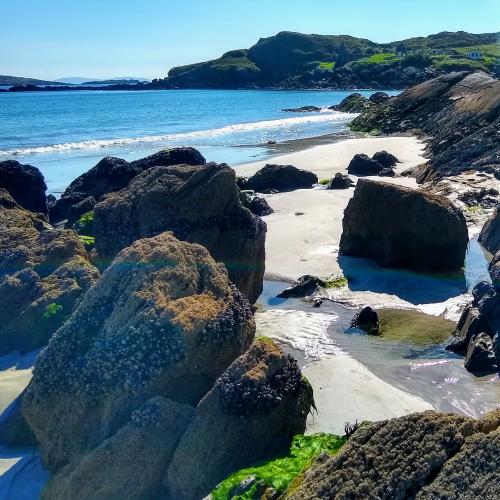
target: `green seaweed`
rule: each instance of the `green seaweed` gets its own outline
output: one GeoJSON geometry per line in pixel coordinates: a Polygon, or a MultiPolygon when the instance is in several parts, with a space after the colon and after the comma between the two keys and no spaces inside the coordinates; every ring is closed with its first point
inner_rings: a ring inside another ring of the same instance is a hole
{"type": "Polygon", "coordinates": [[[93,234],[94,211],[89,211],[81,216],[74,224],[73,226],[76,232],[81,235],[90,236],[93,234]]]}
{"type": "Polygon", "coordinates": [[[319,181],[319,184],[322,185],[328,185],[331,181],[331,179],[323,179],[319,181]]]}
{"type": "Polygon", "coordinates": [[[52,303],[48,305],[47,304],[45,312],[42,314],[43,319],[49,319],[57,315],[62,311],[63,307],[61,305],[54,303],[52,303]]]}
{"type": "Polygon", "coordinates": [[[283,457],[267,461],[255,466],[240,470],[232,474],[218,485],[211,494],[213,500],[227,500],[231,498],[241,500],[255,500],[259,498],[263,488],[272,488],[279,494],[285,491],[293,480],[303,472],[320,453],[325,453],[333,455],[346,443],[347,437],[322,433],[307,436],[303,435],[296,435],[293,439],[289,454],[283,457]],[[235,496],[233,492],[240,482],[253,476],[255,480],[249,489],[243,493],[235,496]]]}
{"type": "Polygon", "coordinates": [[[86,247],[93,247],[95,243],[95,237],[91,236],[83,235],[79,235],[79,238],[86,247]]]}
{"type": "Polygon", "coordinates": [[[327,280],[324,282],[325,284],[324,288],[330,289],[333,288],[340,288],[348,285],[348,280],[346,277],[342,276],[341,277],[337,277],[327,280]]]}

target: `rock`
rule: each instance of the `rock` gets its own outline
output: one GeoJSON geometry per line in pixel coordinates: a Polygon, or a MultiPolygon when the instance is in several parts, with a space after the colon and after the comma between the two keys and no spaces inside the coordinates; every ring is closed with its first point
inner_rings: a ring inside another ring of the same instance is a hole
{"type": "Polygon", "coordinates": [[[78,221],[82,215],[92,211],[96,204],[96,201],[93,196],[89,196],[81,201],[71,206],[70,205],[67,222],[67,227],[72,227],[74,223],[78,221]]]}
{"type": "Polygon", "coordinates": [[[130,162],[114,157],[105,157],[92,168],[77,178],[71,183],[51,210],[50,215],[52,223],[68,218],[69,212],[69,207],[89,197],[93,197],[98,203],[105,194],[120,190],[126,187],[132,179],[147,169],[157,166],[168,166],[182,164],[201,165],[206,163],[205,159],[196,149],[188,147],[166,149],[145,158],[130,162]]]}
{"type": "Polygon", "coordinates": [[[22,414],[22,393],[5,409],[0,418],[0,444],[4,446],[15,447],[32,447],[36,445],[36,438],[28,425],[22,414]]]}
{"type": "Polygon", "coordinates": [[[367,109],[371,106],[371,102],[365,97],[358,93],[353,93],[348,96],[341,101],[338,105],[331,106],[330,109],[337,111],[352,113],[359,113],[367,109]]]}
{"type": "Polygon", "coordinates": [[[298,169],[291,165],[279,165],[267,164],[247,180],[245,184],[245,188],[259,192],[264,192],[271,189],[279,192],[311,188],[313,185],[318,183],[318,179],[316,175],[307,171],[298,169]]]}
{"type": "Polygon", "coordinates": [[[390,97],[387,93],[379,91],[372,94],[369,98],[369,102],[376,104],[380,104],[390,99],[390,97]]]}
{"type": "Polygon", "coordinates": [[[44,488],[42,498],[48,500],[77,498],[142,500],[165,497],[161,488],[162,476],[172,457],[182,435],[194,416],[195,411],[192,406],[176,403],[159,395],[147,401],[144,405],[134,412],[128,422],[114,434],[79,459],[75,460],[61,470],[44,488]]]}
{"type": "Polygon", "coordinates": [[[327,189],[347,189],[351,187],[354,187],[355,183],[347,175],[340,173],[336,173],[334,177],[329,183],[327,186],[327,189]]]}
{"type": "Polygon", "coordinates": [[[23,399],[23,414],[40,443],[40,451],[45,467],[54,473],[67,465],[71,466],[119,431],[149,399],[160,396],[182,404],[196,405],[233,360],[248,348],[254,335],[255,327],[249,303],[230,282],[224,268],[213,260],[205,248],[177,240],[169,233],[163,233],[153,238],[140,240],[121,252],[97,282],[84,296],[78,308],[59,329],[37,359],[32,378],[23,399]]]}
{"type": "Polygon", "coordinates": [[[347,168],[348,173],[352,175],[363,176],[373,176],[378,175],[383,170],[383,166],[377,161],[370,158],[365,154],[356,154],[350,162],[347,168]]]}
{"type": "Polygon", "coordinates": [[[190,166],[152,167],[132,180],[127,189],[108,194],[94,209],[94,228],[96,257],[104,263],[108,262],[123,248],[141,238],[150,237],[165,231],[172,231],[177,238],[202,245],[207,248],[215,259],[225,264],[231,280],[254,303],[262,291],[265,257],[265,223],[241,205],[234,170],[224,164],[209,163],[203,166],[190,166]]]}
{"type": "Polygon", "coordinates": [[[45,193],[47,188],[42,174],[37,168],[30,165],[23,165],[14,160],[9,160],[5,161],[0,161],[0,189],[4,189],[8,191],[12,198],[22,207],[32,212],[38,213],[47,214],[47,202],[45,193]]]}
{"type": "Polygon", "coordinates": [[[84,247],[77,234],[69,230],[56,230],[46,222],[45,217],[28,211],[20,207],[5,190],[0,190],[0,316],[2,320],[0,326],[0,354],[15,350],[25,353],[44,345],[69,314],[75,310],[82,296],[98,279],[100,273],[90,263],[84,247]]]}
{"type": "Polygon", "coordinates": [[[383,177],[394,177],[395,175],[395,171],[391,168],[383,168],[378,174],[378,176],[383,177]]]}
{"type": "Polygon", "coordinates": [[[260,216],[264,216],[272,214],[274,210],[270,207],[265,198],[258,196],[254,196],[251,200],[248,207],[251,212],[255,215],[260,216]]]}
{"type": "Polygon", "coordinates": [[[497,208],[494,215],[485,223],[482,229],[478,239],[479,243],[487,250],[491,253],[494,254],[500,251],[500,209],[497,208]]]}
{"type": "Polygon", "coordinates": [[[493,286],[495,287],[497,291],[500,291],[500,249],[495,255],[489,265],[489,271],[492,281],[493,286]]]}
{"type": "Polygon", "coordinates": [[[464,365],[467,370],[478,375],[483,375],[497,372],[498,368],[493,346],[493,340],[488,334],[481,332],[472,339],[469,344],[465,356],[464,365]]]}
{"type": "Polygon", "coordinates": [[[367,333],[373,335],[377,335],[379,332],[379,321],[377,312],[371,307],[367,306],[360,310],[353,318],[351,322],[351,328],[358,328],[363,330],[367,333]]]}
{"type": "Polygon", "coordinates": [[[251,465],[258,461],[276,456],[289,448],[293,435],[304,432],[307,415],[312,404],[312,389],[303,379],[295,360],[285,353],[270,340],[256,340],[248,351],[235,361],[220,377],[213,388],[200,402],[194,419],[183,436],[165,476],[164,483],[171,498],[180,499],[204,498],[223,479],[232,472],[251,465]],[[202,469],[203,474],[192,474],[202,469]]]}
{"type": "Polygon", "coordinates": [[[276,296],[280,298],[303,297],[308,296],[313,294],[318,287],[325,287],[325,282],[319,278],[315,276],[308,275],[304,275],[297,279],[292,285],[281,292],[276,296]]]}
{"type": "Polygon", "coordinates": [[[487,189],[483,188],[479,190],[472,190],[459,194],[458,199],[464,203],[469,206],[479,206],[485,208],[495,208],[498,204],[498,198],[499,193],[497,189],[491,188],[487,189]]]}
{"type": "Polygon", "coordinates": [[[396,164],[401,162],[393,155],[384,150],[377,152],[372,156],[372,159],[380,163],[382,166],[386,168],[390,168],[396,166],[396,164]]]}
{"type": "Polygon", "coordinates": [[[468,242],[468,233],[464,215],[448,199],[428,192],[365,179],[360,179],[344,213],[340,250],[345,255],[373,259],[382,266],[406,268],[426,272],[456,271],[462,267],[468,242]]]}
{"type": "Polygon", "coordinates": [[[316,106],[301,106],[303,107],[294,108],[290,108],[282,109],[283,112],[306,113],[304,112],[320,112],[321,110],[322,109],[316,106]]]}
{"type": "Polygon", "coordinates": [[[297,500],[316,498],[410,498],[425,499],[448,498],[497,498],[500,493],[500,481],[498,473],[500,449],[500,411],[497,410],[478,420],[459,415],[445,414],[429,411],[362,426],[351,437],[339,453],[324,460],[314,462],[287,493],[286,498],[297,500]]]}

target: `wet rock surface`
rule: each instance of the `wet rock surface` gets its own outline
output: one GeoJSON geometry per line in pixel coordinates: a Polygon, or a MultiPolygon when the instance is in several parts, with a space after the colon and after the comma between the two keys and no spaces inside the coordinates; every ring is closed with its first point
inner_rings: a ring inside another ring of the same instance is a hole
{"type": "Polygon", "coordinates": [[[104,263],[111,260],[118,251],[141,238],[153,236],[164,231],[172,231],[177,238],[202,245],[209,250],[213,258],[225,264],[231,280],[253,303],[261,293],[265,261],[265,240],[266,226],[264,222],[242,206],[235,180],[234,170],[223,164],[210,163],[203,166],[192,166],[152,167],[133,179],[127,189],[110,194],[94,208],[94,223],[95,247],[98,258],[104,263]]]}
{"type": "Polygon", "coordinates": [[[330,109],[337,111],[353,113],[360,113],[371,107],[371,102],[365,97],[358,93],[353,93],[348,96],[341,101],[338,105],[331,106],[330,109]]]}
{"type": "Polygon", "coordinates": [[[8,191],[12,198],[22,207],[30,211],[37,213],[47,214],[46,185],[42,174],[37,168],[30,165],[23,165],[14,160],[9,160],[5,161],[0,161],[0,189],[4,189],[8,191]]]}
{"type": "Polygon", "coordinates": [[[316,175],[311,172],[299,169],[291,165],[278,165],[268,164],[245,181],[244,185],[244,189],[253,190],[259,192],[264,192],[270,190],[274,190],[278,192],[289,191],[297,189],[307,189],[318,183],[318,179],[316,175]]]}
{"type": "Polygon", "coordinates": [[[329,498],[370,498],[389,499],[420,498],[424,499],[447,498],[475,498],[486,495],[490,498],[496,498],[500,493],[499,459],[500,453],[500,411],[496,410],[479,420],[457,415],[442,414],[431,411],[361,426],[336,456],[317,459],[284,497],[292,499],[329,498]]]}
{"type": "Polygon", "coordinates": [[[316,291],[318,287],[325,287],[326,284],[325,281],[315,276],[309,275],[305,275],[298,278],[292,285],[281,292],[276,296],[280,298],[304,297],[312,294],[316,291]]]}
{"type": "Polygon", "coordinates": [[[351,328],[358,328],[364,331],[369,334],[374,335],[378,335],[379,331],[379,321],[377,312],[371,307],[367,306],[360,310],[353,318],[351,322],[351,328]]]}
{"type": "Polygon", "coordinates": [[[0,327],[0,353],[16,350],[25,353],[46,344],[51,336],[61,325],[67,316],[75,310],[82,296],[97,280],[99,276],[98,270],[90,264],[86,250],[75,231],[55,229],[47,223],[45,217],[34,214],[20,207],[5,190],[0,190],[0,316],[2,320],[0,327]]]}
{"type": "Polygon", "coordinates": [[[478,239],[479,243],[491,253],[494,254],[500,251],[500,209],[497,208],[494,214],[485,224],[482,229],[478,239]]]}
{"type": "Polygon", "coordinates": [[[370,180],[359,179],[354,194],[344,213],[343,224],[343,231],[340,242],[340,252],[345,255],[373,259],[382,266],[397,267],[433,272],[458,270],[462,267],[468,242],[468,234],[464,216],[448,199],[422,191],[370,180]]]}

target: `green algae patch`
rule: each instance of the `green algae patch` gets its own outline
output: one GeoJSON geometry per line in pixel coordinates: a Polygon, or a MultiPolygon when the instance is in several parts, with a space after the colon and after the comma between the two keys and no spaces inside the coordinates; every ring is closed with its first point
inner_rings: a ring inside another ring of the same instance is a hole
{"type": "Polygon", "coordinates": [[[47,305],[46,309],[42,315],[43,319],[49,319],[57,315],[62,311],[63,307],[61,305],[54,303],[50,303],[52,304],[47,305]]]}
{"type": "Polygon", "coordinates": [[[442,317],[429,315],[416,310],[394,309],[381,309],[377,311],[379,319],[379,336],[384,339],[405,342],[420,345],[431,345],[441,343],[448,339],[450,335],[455,329],[455,323],[442,317]]]}
{"type": "Polygon", "coordinates": [[[323,283],[325,283],[324,288],[330,289],[333,288],[340,288],[348,285],[348,280],[346,277],[342,276],[341,277],[337,277],[332,279],[327,280],[323,283]]]}
{"type": "Polygon", "coordinates": [[[289,455],[268,461],[258,465],[235,472],[217,486],[211,494],[213,500],[228,500],[232,498],[240,500],[256,500],[260,498],[264,489],[271,488],[278,494],[283,493],[288,487],[304,470],[308,468],[315,457],[322,453],[333,455],[343,446],[348,438],[330,434],[321,433],[307,436],[299,434],[293,438],[289,455]],[[238,495],[236,490],[242,482],[248,480],[248,487],[238,495]]]}
{"type": "Polygon", "coordinates": [[[328,185],[331,181],[331,179],[321,179],[319,182],[320,185],[328,185]]]}
{"type": "Polygon", "coordinates": [[[92,236],[80,235],[79,234],[79,238],[86,247],[93,247],[95,243],[95,237],[92,236]]]}

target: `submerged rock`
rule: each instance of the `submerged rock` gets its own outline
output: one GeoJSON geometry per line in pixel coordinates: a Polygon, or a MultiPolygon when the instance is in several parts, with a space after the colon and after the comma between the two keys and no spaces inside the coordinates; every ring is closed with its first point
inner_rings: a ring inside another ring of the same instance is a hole
{"type": "Polygon", "coordinates": [[[500,450],[500,409],[478,420],[459,415],[445,414],[430,411],[361,426],[335,456],[317,460],[303,474],[300,481],[295,482],[285,496],[290,499],[333,498],[413,498],[424,499],[447,498],[497,498],[500,494],[500,478],[498,474],[500,450]]]}
{"type": "Polygon", "coordinates": [[[196,149],[188,147],[166,149],[145,158],[130,162],[116,157],[106,157],[99,161],[93,168],[81,175],[72,182],[50,210],[50,218],[53,223],[68,218],[70,207],[89,197],[93,197],[98,203],[105,194],[117,191],[126,187],[132,179],[144,171],[155,166],[168,166],[182,164],[201,165],[206,163],[205,159],[196,149]]]}
{"type": "Polygon", "coordinates": [[[209,163],[203,166],[191,166],[187,165],[150,168],[132,180],[127,189],[110,194],[94,208],[94,222],[95,248],[99,259],[104,263],[111,260],[118,251],[139,239],[156,235],[164,231],[172,231],[177,238],[202,245],[209,250],[214,259],[225,264],[231,280],[254,303],[262,291],[265,257],[265,223],[241,205],[234,170],[224,164],[209,163]]]}
{"type": "Polygon", "coordinates": [[[171,497],[179,500],[201,498],[209,494],[216,485],[230,473],[264,459],[273,457],[289,449],[293,436],[304,432],[307,416],[313,403],[312,390],[302,376],[295,360],[285,353],[270,340],[256,340],[247,352],[235,361],[217,381],[214,387],[200,402],[194,419],[187,429],[180,442],[163,481],[171,497]]]}
{"type": "Polygon", "coordinates": [[[85,249],[76,232],[68,230],[56,230],[46,222],[45,218],[21,208],[6,191],[0,189],[0,316],[2,320],[0,326],[0,353],[16,350],[25,353],[46,344],[51,336],[61,325],[67,316],[75,310],[83,294],[95,283],[99,276],[98,270],[90,264],[85,249]]]}
{"type": "Polygon", "coordinates": [[[249,303],[229,281],[225,269],[214,261],[205,248],[177,240],[168,232],[152,238],[139,240],[119,254],[97,283],[85,295],[80,305],[57,332],[38,359],[23,401],[23,413],[40,443],[40,452],[45,466],[54,473],[80,459],[126,425],[149,399],[159,395],[178,403],[195,405],[236,357],[247,349],[253,338],[255,327],[249,303]]]}
{"type": "Polygon", "coordinates": [[[318,287],[325,287],[326,284],[325,281],[315,276],[305,275],[298,278],[292,285],[281,292],[276,297],[282,298],[303,297],[311,295],[315,292],[318,287]]]}
{"type": "Polygon", "coordinates": [[[4,189],[8,191],[12,198],[22,207],[32,212],[47,214],[47,202],[45,193],[47,188],[42,174],[37,168],[30,165],[23,165],[14,160],[8,160],[6,161],[0,161],[0,189],[4,189]]]}
{"type": "Polygon", "coordinates": [[[299,169],[291,165],[278,165],[268,164],[245,181],[244,188],[259,192],[263,192],[269,190],[274,190],[278,192],[295,190],[296,189],[307,189],[318,183],[318,179],[316,175],[311,172],[299,169]]]}
{"type": "Polygon", "coordinates": [[[351,328],[358,328],[372,335],[379,335],[379,321],[377,313],[372,307],[368,306],[360,310],[353,318],[351,322],[351,328]]]}
{"type": "Polygon", "coordinates": [[[354,186],[355,184],[350,177],[344,174],[340,173],[336,173],[334,177],[327,185],[327,189],[331,190],[336,189],[347,189],[354,186]]]}
{"type": "Polygon", "coordinates": [[[448,199],[419,190],[364,179],[360,179],[344,213],[343,224],[343,231],[340,242],[340,250],[342,254],[373,259],[382,266],[406,268],[427,272],[456,271],[462,267],[468,242],[468,233],[464,215],[448,199]]]}

